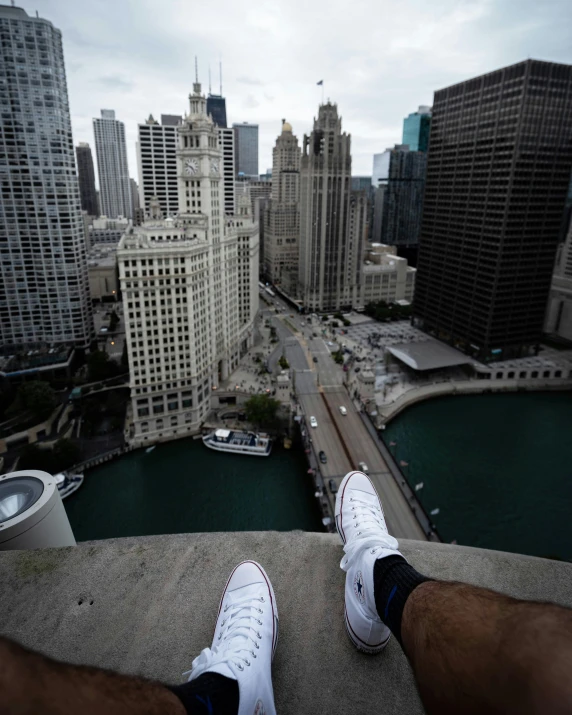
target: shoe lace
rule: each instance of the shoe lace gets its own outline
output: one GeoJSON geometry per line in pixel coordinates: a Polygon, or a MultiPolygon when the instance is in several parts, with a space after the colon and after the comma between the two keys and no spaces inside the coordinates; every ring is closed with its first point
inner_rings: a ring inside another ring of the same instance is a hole
{"type": "Polygon", "coordinates": [[[203,649],[197,658],[193,660],[191,670],[182,674],[194,678],[207,671],[215,665],[226,664],[238,679],[236,669],[242,671],[252,664],[247,655],[257,658],[255,651],[259,649],[258,641],[263,638],[257,627],[262,625],[262,621],[256,616],[264,612],[260,605],[265,602],[265,598],[249,594],[226,604],[222,612],[226,614],[222,620],[216,645],[212,648],[203,649]]]}
{"type": "Polygon", "coordinates": [[[394,537],[390,536],[385,525],[382,509],[380,505],[353,495],[350,499],[351,506],[350,510],[353,514],[354,528],[359,528],[358,532],[346,541],[344,548],[345,554],[341,561],[340,565],[343,570],[347,571],[353,558],[364,550],[370,549],[372,554],[382,548],[394,550],[398,550],[398,542],[394,537]]]}

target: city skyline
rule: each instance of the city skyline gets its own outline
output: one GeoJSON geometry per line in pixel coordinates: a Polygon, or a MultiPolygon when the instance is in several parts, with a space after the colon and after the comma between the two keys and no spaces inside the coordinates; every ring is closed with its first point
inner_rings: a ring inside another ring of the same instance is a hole
{"type": "MultiPolygon", "coordinates": [[[[572,54],[566,34],[572,11],[570,4],[555,0],[542,7],[528,0],[513,11],[504,3],[483,0],[468,6],[446,1],[427,7],[414,1],[392,9],[392,31],[389,37],[383,30],[388,9],[383,3],[361,8],[347,22],[339,23],[339,13],[325,14],[322,2],[315,5],[303,25],[294,7],[285,17],[280,7],[259,9],[251,16],[231,6],[224,10],[204,7],[194,9],[193,23],[184,21],[188,10],[167,2],[158,19],[150,2],[138,5],[136,19],[127,8],[102,2],[99,6],[72,7],[67,0],[46,0],[39,12],[62,30],[68,75],[74,142],[93,142],[91,120],[104,107],[113,108],[125,123],[131,176],[136,179],[135,145],[138,123],[149,114],[182,113],[194,73],[194,55],[198,55],[199,77],[207,94],[210,63],[213,92],[219,92],[218,61],[222,57],[223,85],[229,123],[246,121],[260,124],[260,168],[271,166],[271,151],[284,115],[295,125],[300,136],[310,131],[322,92],[315,82],[324,79],[324,96],[341,106],[345,129],[352,135],[353,169],[356,174],[370,174],[372,154],[400,142],[403,118],[423,104],[431,104],[434,91],[531,57],[554,62],[572,63],[572,54]],[[239,49],[246,41],[258,50],[246,57],[239,49]],[[316,50],[315,33],[321,32],[320,48],[316,50]],[[200,27],[200,35],[188,29],[200,27]]],[[[33,14],[36,7],[24,1],[18,4],[33,14]]]]}

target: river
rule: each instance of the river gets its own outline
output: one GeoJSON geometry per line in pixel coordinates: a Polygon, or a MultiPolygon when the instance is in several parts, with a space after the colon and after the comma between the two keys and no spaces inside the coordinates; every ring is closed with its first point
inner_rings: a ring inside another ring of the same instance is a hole
{"type": "Polygon", "coordinates": [[[425,484],[418,494],[427,511],[437,508],[441,511],[433,519],[443,539],[468,545],[572,561],[572,392],[541,393],[494,394],[438,398],[412,406],[390,422],[384,433],[385,442],[395,441],[397,445],[391,448],[398,460],[407,462],[408,466],[402,468],[411,485],[425,484]]]}
{"type": "Polygon", "coordinates": [[[269,458],[238,456],[215,452],[206,448],[200,440],[187,439],[158,445],[151,453],[138,450],[87,472],[83,486],[64,502],[76,539],[80,541],[118,537],[173,533],[256,530],[292,530],[323,531],[311,476],[307,474],[307,465],[302,448],[287,450],[276,444],[269,458]]]}

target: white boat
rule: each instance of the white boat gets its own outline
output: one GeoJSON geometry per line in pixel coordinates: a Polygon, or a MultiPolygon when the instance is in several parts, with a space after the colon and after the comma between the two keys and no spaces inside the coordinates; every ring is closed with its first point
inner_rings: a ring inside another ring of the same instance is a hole
{"type": "Polygon", "coordinates": [[[145,450],[146,453],[150,453],[157,447],[154,445],[152,446],[151,446],[145,450]]]}
{"type": "Polygon", "coordinates": [[[64,473],[59,473],[54,476],[61,498],[64,499],[72,494],[81,486],[84,480],[84,474],[77,474],[67,475],[64,473]]]}
{"type": "Polygon", "coordinates": [[[268,435],[223,429],[219,429],[203,436],[203,443],[209,448],[217,451],[240,454],[259,456],[269,456],[272,448],[272,441],[268,435]]]}

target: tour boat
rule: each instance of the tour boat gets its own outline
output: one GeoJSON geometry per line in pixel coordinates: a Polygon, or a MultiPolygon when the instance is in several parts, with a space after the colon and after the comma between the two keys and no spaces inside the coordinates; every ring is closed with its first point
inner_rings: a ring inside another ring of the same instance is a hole
{"type": "Polygon", "coordinates": [[[219,429],[203,436],[203,443],[211,449],[224,452],[258,456],[269,456],[272,448],[272,441],[268,435],[224,429],[219,429]]]}
{"type": "Polygon", "coordinates": [[[61,498],[64,499],[76,491],[82,484],[84,480],[84,474],[77,474],[67,475],[64,473],[59,473],[54,476],[61,498]]]}

